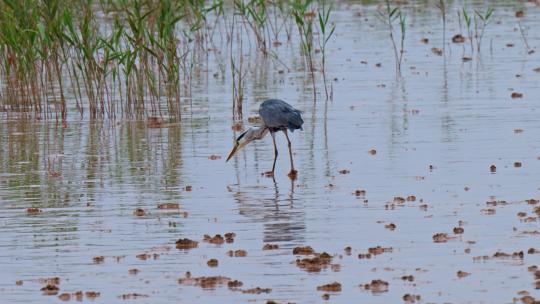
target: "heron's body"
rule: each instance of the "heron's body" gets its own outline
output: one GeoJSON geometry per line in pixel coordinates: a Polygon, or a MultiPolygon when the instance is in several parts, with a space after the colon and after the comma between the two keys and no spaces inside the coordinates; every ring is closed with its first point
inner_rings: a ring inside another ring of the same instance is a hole
{"type": "Polygon", "coordinates": [[[239,136],[236,140],[235,145],[228,158],[227,161],[239,150],[253,140],[258,140],[263,138],[267,133],[271,133],[273,139],[275,156],[272,171],[267,172],[273,176],[273,174],[278,154],[278,152],[275,140],[275,133],[279,131],[283,131],[287,139],[291,165],[291,173],[288,175],[292,177],[297,175],[294,166],[291,148],[291,143],[288,136],[287,130],[293,131],[298,129],[302,130],[303,120],[301,116],[301,112],[284,101],[277,99],[270,99],[265,101],[260,105],[259,112],[262,121],[262,125],[260,127],[250,128],[239,136]]]}

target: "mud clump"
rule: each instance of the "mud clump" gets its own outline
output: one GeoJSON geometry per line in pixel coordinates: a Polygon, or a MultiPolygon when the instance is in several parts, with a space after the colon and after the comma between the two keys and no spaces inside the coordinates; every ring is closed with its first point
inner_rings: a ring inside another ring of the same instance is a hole
{"type": "Polygon", "coordinates": [[[210,237],[210,235],[206,234],[205,234],[203,238],[203,241],[213,244],[220,245],[224,243],[225,241],[225,239],[220,234],[216,234],[214,237],[210,237]]]}
{"type": "Polygon", "coordinates": [[[389,283],[385,281],[379,279],[375,279],[368,283],[360,286],[365,290],[369,290],[373,293],[381,293],[388,292],[389,288],[389,283]]]}
{"type": "Polygon", "coordinates": [[[275,244],[265,244],[262,249],[263,250],[274,250],[279,249],[279,245],[275,244]]]}
{"type": "Polygon", "coordinates": [[[207,158],[211,160],[216,160],[221,159],[221,156],[217,155],[213,155],[215,154],[211,155],[207,158]]]}
{"type": "Polygon", "coordinates": [[[515,15],[517,18],[521,18],[524,17],[524,12],[521,10],[517,11],[516,11],[515,15]]]}
{"type": "Polygon", "coordinates": [[[377,154],[377,150],[375,149],[371,149],[367,152],[372,155],[376,155],[377,154]]]}
{"type": "Polygon", "coordinates": [[[364,190],[359,190],[361,189],[357,190],[353,193],[357,196],[362,196],[362,197],[366,195],[366,191],[364,190]]]}
{"type": "Polygon", "coordinates": [[[468,272],[464,272],[466,271],[459,270],[456,274],[458,278],[463,278],[468,276],[471,274],[468,272]]]}
{"type": "Polygon", "coordinates": [[[464,228],[460,227],[454,227],[453,230],[454,234],[463,234],[464,232],[464,228]]]}
{"type": "Polygon", "coordinates": [[[53,284],[47,284],[47,285],[40,289],[43,293],[45,295],[57,295],[59,291],[59,287],[53,284]]]}
{"type": "Polygon", "coordinates": [[[345,175],[345,174],[349,174],[351,172],[349,170],[345,169],[341,170],[340,169],[339,173],[345,175]]]}
{"type": "Polygon", "coordinates": [[[59,300],[64,301],[70,301],[71,299],[71,294],[67,293],[63,293],[58,296],[59,300]]]}
{"type": "Polygon", "coordinates": [[[374,247],[368,248],[368,253],[369,253],[375,256],[378,255],[385,253],[390,253],[394,250],[393,249],[392,247],[385,247],[378,246],[374,247]]]}
{"type": "Polygon", "coordinates": [[[145,215],[145,213],[144,209],[140,208],[136,208],[133,213],[136,216],[141,217],[145,215]]]}
{"type": "Polygon", "coordinates": [[[128,272],[130,275],[137,275],[140,271],[139,269],[135,268],[131,269],[129,269],[128,272]]]}
{"type": "Polygon", "coordinates": [[[233,243],[234,241],[234,237],[235,239],[236,235],[234,232],[227,232],[229,233],[225,233],[224,235],[226,243],[233,243]]]}
{"type": "Polygon", "coordinates": [[[383,226],[387,229],[392,231],[396,229],[398,227],[393,223],[388,223],[390,224],[386,224],[383,226]]]}
{"type": "Polygon", "coordinates": [[[523,94],[518,92],[514,92],[511,94],[511,98],[514,99],[519,99],[523,97],[523,94]]]}
{"type": "Polygon", "coordinates": [[[98,292],[92,291],[88,291],[84,293],[87,298],[92,300],[100,296],[100,293],[98,292]]]}
{"type": "Polygon", "coordinates": [[[247,290],[242,290],[242,293],[247,294],[258,294],[267,293],[271,293],[272,289],[268,288],[264,288],[256,287],[257,288],[245,289],[247,290]]]}
{"type": "Polygon", "coordinates": [[[176,248],[179,249],[185,250],[195,248],[199,247],[198,246],[198,242],[196,241],[191,240],[187,238],[183,238],[185,239],[180,239],[176,241],[176,248]]]}
{"type": "Polygon", "coordinates": [[[93,257],[93,263],[98,264],[100,264],[104,262],[105,258],[104,256],[97,256],[93,257]]]}
{"type": "Polygon", "coordinates": [[[15,282],[16,286],[22,286],[23,285],[23,281],[22,280],[18,280],[15,282]]]}
{"type": "Polygon", "coordinates": [[[124,300],[132,300],[140,298],[148,298],[149,296],[145,294],[134,293],[130,293],[128,294],[124,294],[118,297],[121,299],[124,300]]]}
{"type": "Polygon", "coordinates": [[[352,248],[349,246],[348,246],[344,248],[345,254],[347,255],[351,255],[352,251],[352,248]]]}
{"type": "Polygon", "coordinates": [[[39,208],[27,208],[26,212],[27,212],[28,215],[34,215],[38,214],[42,212],[39,208]]]}
{"type": "Polygon", "coordinates": [[[465,39],[461,34],[457,34],[452,37],[452,42],[455,43],[464,43],[465,39]]]}
{"type": "Polygon", "coordinates": [[[245,250],[238,250],[232,251],[234,250],[229,250],[227,253],[228,256],[233,257],[246,257],[247,255],[247,251],[245,250]]]}
{"type": "Polygon", "coordinates": [[[419,295],[409,294],[405,294],[402,298],[405,303],[413,303],[420,302],[421,300],[421,296],[419,295]]]}
{"type": "Polygon", "coordinates": [[[406,281],[413,282],[415,278],[414,277],[413,275],[405,275],[400,278],[404,281],[406,281]]]}
{"type": "Polygon", "coordinates": [[[157,207],[159,209],[179,209],[179,204],[177,203],[161,203],[163,204],[158,204],[157,207]]]}
{"type": "Polygon", "coordinates": [[[207,261],[207,265],[210,267],[217,267],[219,263],[217,259],[211,259],[207,261]]]}
{"type": "Polygon", "coordinates": [[[329,300],[330,299],[330,295],[327,293],[324,294],[320,297],[324,300],[329,300]]]}
{"type": "Polygon", "coordinates": [[[371,259],[372,255],[369,253],[362,253],[358,255],[358,258],[361,259],[371,259]]]}
{"type": "Polygon", "coordinates": [[[228,288],[231,289],[239,288],[239,287],[243,286],[243,282],[242,282],[238,280],[232,280],[227,283],[228,288]]]}
{"type": "Polygon", "coordinates": [[[517,168],[518,168],[522,167],[522,163],[520,162],[514,162],[514,167],[517,168]]]}
{"type": "Polygon", "coordinates": [[[296,265],[300,268],[308,272],[319,272],[323,269],[327,268],[330,264],[332,260],[332,256],[325,252],[321,253],[316,253],[314,257],[310,258],[296,259],[296,265]]]}
{"type": "Polygon", "coordinates": [[[293,254],[296,255],[309,255],[314,253],[315,252],[313,248],[309,246],[304,246],[306,247],[295,247],[293,250],[293,254]]]}
{"type": "Polygon", "coordinates": [[[449,234],[443,233],[436,233],[432,238],[434,243],[444,243],[451,239],[452,238],[447,235],[449,234]]]}
{"type": "Polygon", "coordinates": [[[497,167],[495,165],[491,165],[490,167],[490,171],[491,173],[495,173],[497,171],[497,167]]]}
{"type": "Polygon", "coordinates": [[[342,287],[340,283],[338,282],[334,282],[332,283],[331,283],[323,285],[317,287],[317,291],[334,292],[340,292],[342,289],[342,287]]]}
{"type": "Polygon", "coordinates": [[[523,259],[524,255],[524,252],[522,251],[510,253],[507,253],[499,251],[493,255],[493,258],[516,258],[523,259]]]}
{"type": "Polygon", "coordinates": [[[228,277],[220,276],[198,277],[192,278],[190,274],[186,274],[186,277],[178,279],[178,284],[187,285],[198,286],[204,289],[213,289],[219,286],[227,284],[232,280],[228,277]]]}

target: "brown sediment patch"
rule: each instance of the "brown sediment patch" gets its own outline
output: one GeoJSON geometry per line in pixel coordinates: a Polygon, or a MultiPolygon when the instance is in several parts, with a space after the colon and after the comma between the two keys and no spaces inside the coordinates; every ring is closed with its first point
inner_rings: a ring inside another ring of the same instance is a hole
{"type": "Polygon", "coordinates": [[[523,94],[518,92],[514,92],[511,94],[511,98],[514,99],[522,98],[523,96],[523,94]]]}
{"type": "Polygon", "coordinates": [[[227,283],[227,286],[231,289],[235,289],[240,287],[243,286],[243,282],[242,282],[238,280],[232,280],[227,283]]]}
{"type": "Polygon", "coordinates": [[[229,233],[225,233],[224,235],[226,243],[233,243],[234,241],[234,237],[235,239],[236,235],[234,232],[227,232],[229,233]]]}
{"type": "Polygon", "coordinates": [[[40,289],[43,293],[45,295],[54,295],[58,294],[60,288],[53,284],[47,284],[47,285],[40,289]]]}
{"type": "Polygon", "coordinates": [[[347,255],[351,255],[352,251],[352,250],[351,246],[348,246],[344,248],[345,254],[347,255]]]}
{"type": "Polygon", "coordinates": [[[314,249],[310,246],[305,246],[303,247],[295,247],[293,250],[293,254],[296,255],[309,255],[315,253],[314,249]]]}
{"type": "Polygon", "coordinates": [[[179,209],[179,204],[177,203],[161,203],[163,204],[158,204],[157,207],[159,209],[179,209]]]}
{"type": "Polygon", "coordinates": [[[227,284],[232,280],[227,277],[223,276],[193,277],[187,272],[185,278],[180,278],[178,281],[179,284],[186,285],[198,286],[204,289],[213,289],[219,286],[227,284]]]}
{"type": "Polygon", "coordinates": [[[368,253],[369,253],[375,256],[378,255],[385,253],[390,253],[394,250],[393,249],[392,247],[387,247],[378,246],[374,247],[368,248],[368,253]]]}
{"type": "Polygon", "coordinates": [[[247,255],[247,251],[245,250],[238,250],[232,251],[234,250],[229,250],[227,253],[228,256],[233,257],[246,257],[247,255]]]}
{"type": "Polygon", "coordinates": [[[421,301],[421,297],[420,295],[408,294],[404,294],[402,298],[405,303],[414,303],[419,302],[421,301]]]}
{"type": "Polygon", "coordinates": [[[139,269],[135,268],[131,269],[129,269],[128,272],[130,275],[137,275],[140,271],[139,269]]]}
{"type": "Polygon", "coordinates": [[[23,285],[23,281],[22,280],[18,280],[14,283],[18,286],[22,286],[23,285]]]}
{"type": "Polygon", "coordinates": [[[455,238],[456,237],[451,237],[446,233],[435,233],[432,238],[434,243],[444,243],[455,238]]]}
{"type": "Polygon", "coordinates": [[[104,256],[97,256],[93,257],[93,262],[96,264],[100,264],[104,262],[105,258],[104,256]]]}
{"type": "Polygon", "coordinates": [[[343,169],[338,172],[341,174],[349,174],[350,172],[350,171],[346,169],[343,169]]]}
{"type": "Polygon", "coordinates": [[[388,223],[390,224],[385,224],[384,226],[385,228],[390,230],[392,231],[396,229],[398,227],[393,223],[388,223]]]}
{"type": "Polygon", "coordinates": [[[257,288],[246,289],[241,291],[242,293],[247,294],[258,294],[267,293],[271,293],[272,289],[268,288],[264,288],[256,287],[257,288]]]}
{"type": "Polygon", "coordinates": [[[369,290],[373,293],[381,293],[388,292],[389,288],[389,283],[385,281],[378,279],[374,279],[369,283],[361,285],[359,286],[365,290],[369,290]]]}
{"type": "Polygon", "coordinates": [[[225,239],[219,234],[217,234],[213,237],[207,234],[205,234],[203,238],[203,241],[213,244],[219,245],[224,243],[225,241],[225,239]]]}
{"type": "Polygon", "coordinates": [[[190,192],[192,191],[192,186],[190,185],[186,185],[185,187],[185,191],[190,192]]]}
{"type": "Polygon", "coordinates": [[[128,294],[122,294],[122,295],[118,297],[123,300],[134,300],[140,298],[148,298],[149,296],[145,294],[134,293],[130,293],[128,294]]]}
{"type": "Polygon", "coordinates": [[[211,160],[216,160],[221,159],[221,156],[212,154],[213,155],[211,155],[207,158],[211,160]]]}
{"type": "Polygon", "coordinates": [[[468,276],[471,274],[468,272],[464,272],[466,271],[459,270],[456,274],[458,278],[463,278],[468,276]]]}
{"type": "Polygon", "coordinates": [[[536,304],[540,303],[533,297],[529,295],[525,295],[527,296],[524,296],[520,299],[523,304],[536,304]]]}
{"type": "Polygon", "coordinates": [[[496,214],[496,209],[492,208],[487,208],[479,210],[485,215],[492,215],[496,214]]]}
{"type": "Polygon", "coordinates": [[[67,293],[63,293],[58,296],[59,300],[64,301],[70,301],[71,299],[71,294],[67,293]]]}
{"type": "Polygon", "coordinates": [[[400,278],[404,281],[406,281],[413,282],[415,278],[414,277],[413,275],[405,275],[400,278]]]}
{"type": "Polygon", "coordinates": [[[151,116],[152,117],[148,117],[147,123],[147,127],[150,128],[164,128],[168,127],[168,124],[164,122],[162,118],[151,116]]]}
{"type": "Polygon", "coordinates": [[[136,217],[137,216],[141,217],[145,215],[145,213],[144,209],[140,208],[136,208],[133,213],[136,217]]]}
{"type": "Polygon", "coordinates": [[[454,234],[463,234],[464,232],[464,228],[460,227],[454,227],[453,230],[454,234]]]}
{"type": "Polygon", "coordinates": [[[515,16],[518,18],[520,18],[524,17],[524,11],[520,10],[519,10],[515,12],[515,16]]]}
{"type": "Polygon", "coordinates": [[[442,56],[443,52],[441,48],[433,47],[431,50],[433,54],[437,55],[438,56],[442,56]]]}
{"type": "Polygon", "coordinates": [[[429,43],[429,39],[427,38],[423,38],[419,41],[424,44],[428,44],[429,43]]]}
{"type": "Polygon", "coordinates": [[[279,245],[275,244],[265,244],[262,249],[263,250],[274,250],[279,249],[279,245]]]}
{"type": "Polygon", "coordinates": [[[497,169],[498,168],[494,165],[491,165],[490,168],[490,172],[495,173],[497,169]]]}
{"type": "Polygon", "coordinates": [[[300,268],[308,272],[319,272],[323,269],[327,268],[330,264],[332,260],[332,256],[325,252],[321,253],[314,253],[315,257],[310,258],[296,259],[296,265],[300,268]]]}
{"type": "Polygon", "coordinates": [[[372,155],[376,155],[377,154],[377,150],[375,149],[371,149],[367,152],[372,155]]]}
{"type": "Polygon", "coordinates": [[[398,204],[402,204],[406,202],[406,199],[402,197],[397,196],[393,198],[393,202],[398,204]]]}
{"type": "Polygon", "coordinates": [[[493,259],[503,259],[508,258],[519,259],[523,259],[524,255],[524,251],[519,251],[511,253],[501,252],[503,251],[499,251],[490,256],[486,255],[482,256],[473,257],[473,261],[477,261],[493,259]]]}
{"type": "Polygon", "coordinates": [[[465,39],[461,34],[457,34],[452,37],[452,42],[455,43],[464,43],[465,39]]]}
{"type": "Polygon", "coordinates": [[[507,205],[508,203],[507,201],[501,200],[493,200],[491,201],[487,201],[486,204],[488,206],[492,206],[507,205]]]}
{"type": "Polygon", "coordinates": [[[533,248],[529,248],[527,252],[529,254],[536,254],[540,253],[540,250],[533,248]]]}
{"type": "Polygon", "coordinates": [[[409,195],[406,199],[407,201],[412,202],[416,201],[416,196],[412,195],[409,195]]]}
{"type": "Polygon", "coordinates": [[[361,190],[359,189],[357,190],[353,193],[357,196],[364,196],[366,195],[366,191],[365,190],[361,190]]]}
{"type": "Polygon", "coordinates": [[[60,285],[61,281],[62,280],[58,277],[51,277],[49,278],[42,278],[38,279],[39,282],[46,285],[60,285]]]}
{"type": "Polygon", "coordinates": [[[38,214],[42,212],[39,208],[27,208],[26,212],[27,212],[28,215],[33,215],[38,214]]]}
{"type": "Polygon", "coordinates": [[[522,163],[517,161],[515,163],[514,161],[514,166],[515,168],[519,168],[522,167],[522,163]]]}
{"type": "Polygon", "coordinates": [[[323,285],[317,287],[317,291],[334,292],[340,292],[342,289],[342,285],[338,282],[335,282],[331,283],[323,285]]]}
{"type": "Polygon", "coordinates": [[[185,250],[194,248],[198,247],[198,242],[196,241],[191,240],[187,238],[183,238],[185,239],[180,239],[176,241],[176,248],[185,250]]]}
{"type": "Polygon", "coordinates": [[[150,258],[152,256],[149,254],[144,253],[136,255],[136,258],[140,260],[146,260],[150,258]]]}
{"type": "Polygon", "coordinates": [[[292,180],[296,180],[298,175],[298,171],[296,170],[291,170],[288,174],[287,176],[292,180]]]}
{"type": "Polygon", "coordinates": [[[86,290],[85,295],[88,299],[93,300],[98,297],[100,296],[100,292],[91,291],[87,291],[86,290]]]}
{"type": "Polygon", "coordinates": [[[528,199],[525,201],[529,204],[533,205],[538,204],[539,201],[536,199],[530,198],[532,199],[528,199]]]}
{"type": "Polygon", "coordinates": [[[358,258],[361,259],[371,259],[372,255],[369,253],[362,253],[358,255],[358,258]]]}
{"type": "Polygon", "coordinates": [[[330,299],[330,295],[327,293],[325,293],[320,297],[324,300],[329,300],[330,299]]]}
{"type": "Polygon", "coordinates": [[[217,267],[219,263],[217,259],[211,259],[207,261],[207,265],[210,267],[217,267]]]}

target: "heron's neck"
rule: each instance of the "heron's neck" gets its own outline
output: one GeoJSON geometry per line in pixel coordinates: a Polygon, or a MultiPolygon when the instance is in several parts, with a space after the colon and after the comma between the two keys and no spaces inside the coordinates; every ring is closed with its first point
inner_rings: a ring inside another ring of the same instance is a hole
{"type": "Polygon", "coordinates": [[[258,127],[254,127],[252,128],[253,132],[253,139],[254,139],[258,140],[263,138],[268,132],[268,128],[265,127],[267,126],[262,126],[258,127]]]}

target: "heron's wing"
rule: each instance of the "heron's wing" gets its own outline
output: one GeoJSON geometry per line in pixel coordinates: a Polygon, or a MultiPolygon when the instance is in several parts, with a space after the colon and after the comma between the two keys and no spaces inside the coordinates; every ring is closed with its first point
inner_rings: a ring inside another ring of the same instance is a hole
{"type": "Polygon", "coordinates": [[[302,129],[303,120],[301,116],[301,111],[294,108],[285,102],[281,100],[274,99],[270,99],[262,103],[259,110],[259,113],[266,127],[271,128],[282,129],[287,128],[292,131],[296,129],[302,129]]]}

